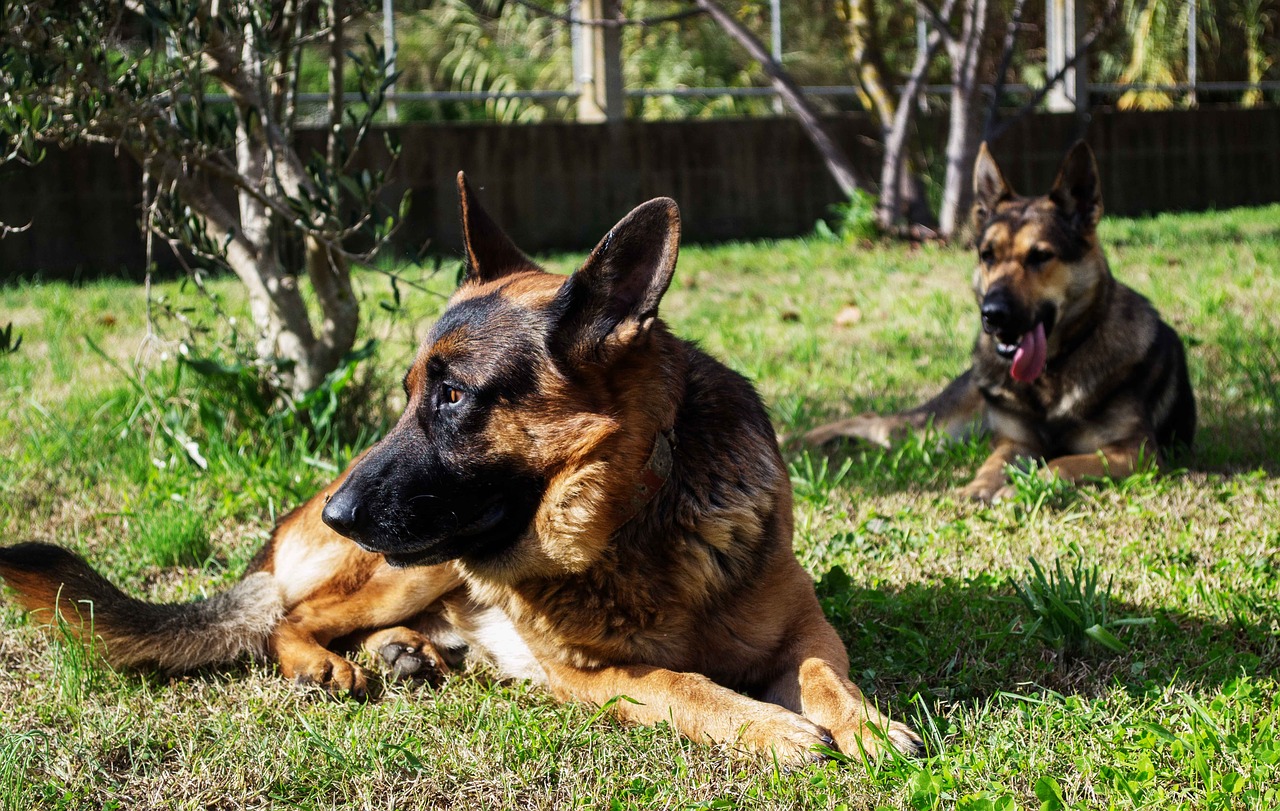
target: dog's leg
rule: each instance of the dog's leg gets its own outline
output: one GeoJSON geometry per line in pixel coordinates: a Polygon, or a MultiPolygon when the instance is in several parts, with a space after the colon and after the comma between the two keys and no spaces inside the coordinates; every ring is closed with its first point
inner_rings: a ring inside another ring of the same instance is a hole
{"type": "MultiPolygon", "coordinates": [[[[1155,455],[1147,449],[1156,447],[1153,439],[1146,438],[1104,446],[1094,453],[1068,455],[1051,459],[1039,475],[1045,478],[1057,477],[1066,482],[1077,483],[1086,478],[1123,478],[1155,462],[1155,455]]],[[[995,493],[993,500],[1010,498],[1016,493],[1012,485],[1006,484],[995,493]]]]}
{"type": "Polygon", "coordinates": [[[839,439],[859,439],[888,449],[894,442],[905,436],[911,424],[905,414],[897,414],[884,416],[872,414],[863,414],[851,418],[822,425],[805,433],[802,439],[803,444],[810,447],[821,447],[832,443],[839,439]]]}
{"type": "Polygon", "coordinates": [[[553,693],[562,700],[579,700],[601,707],[613,701],[612,710],[621,719],[649,726],[666,721],[687,737],[702,743],[721,743],[777,758],[780,763],[798,765],[822,758],[813,748],[817,745],[833,746],[834,741],[825,729],[797,713],[776,705],[755,700],[720,685],[702,674],[679,672],[643,665],[625,665],[586,670],[557,663],[545,664],[553,693]]]}
{"type": "Polygon", "coordinates": [[[882,753],[887,745],[905,754],[916,755],[923,749],[923,742],[911,728],[899,722],[891,721],[866,700],[860,689],[848,678],[849,662],[847,653],[838,635],[825,618],[815,601],[811,614],[804,617],[794,642],[794,662],[765,690],[765,699],[797,712],[830,732],[841,752],[854,757],[863,752],[872,756],[882,753]]]}
{"type": "Polygon", "coordinates": [[[1155,440],[1142,438],[1136,440],[1108,445],[1093,453],[1062,456],[1049,461],[1047,469],[1065,481],[1076,482],[1088,477],[1102,477],[1123,478],[1155,462],[1155,440]]]}
{"type": "MultiPolygon", "coordinates": [[[[281,521],[260,557],[258,568],[273,575],[285,597],[286,615],[272,633],[267,646],[285,678],[320,686],[333,693],[348,693],[358,698],[366,694],[368,678],[362,669],[326,646],[339,638],[402,626],[423,613],[441,597],[462,583],[452,564],[395,569],[382,556],[364,550],[323,523],[322,512],[330,493],[345,479],[345,474],[281,521]]],[[[406,647],[422,650],[416,636],[405,635],[406,647]]],[[[395,634],[387,634],[378,639],[380,649],[390,644],[395,634]]]]}
{"type": "Polygon", "coordinates": [[[1005,437],[996,437],[994,450],[980,467],[973,480],[957,492],[962,497],[988,502],[1008,496],[1006,467],[1020,458],[1035,456],[1037,450],[1025,444],[1005,437]]]}
{"type": "Polygon", "coordinates": [[[803,438],[804,444],[816,447],[826,445],[840,438],[858,438],[886,448],[903,437],[911,430],[921,431],[932,423],[934,429],[956,439],[962,439],[974,430],[980,428],[984,411],[984,405],[980,392],[972,380],[972,370],[967,371],[947,385],[941,393],[922,405],[905,412],[885,416],[866,414],[821,426],[806,433],[803,438]]]}
{"type": "MultiPolygon", "coordinates": [[[[351,572],[338,572],[332,583],[325,584],[292,608],[274,632],[269,643],[284,676],[302,683],[319,685],[333,693],[347,692],[358,699],[367,691],[367,676],[359,666],[326,648],[334,639],[373,629],[392,629],[424,611],[445,594],[458,586],[461,580],[450,564],[396,570],[381,562],[365,579],[355,582],[349,580],[351,572]]],[[[406,628],[403,640],[412,644],[403,646],[424,650],[421,635],[406,628]]],[[[377,644],[379,653],[397,637],[389,632],[368,643],[377,644]]],[[[440,661],[432,646],[436,660],[440,661]]]]}
{"type": "MultiPolygon", "coordinates": [[[[343,635],[345,624],[332,622],[339,617],[340,607],[305,604],[288,615],[276,629],[269,642],[270,652],[285,677],[303,685],[317,685],[334,694],[345,693],[359,701],[367,696],[367,676],[362,668],[344,657],[327,649],[325,645],[334,638],[343,635]]],[[[347,627],[344,632],[350,633],[357,629],[347,627]]]]}

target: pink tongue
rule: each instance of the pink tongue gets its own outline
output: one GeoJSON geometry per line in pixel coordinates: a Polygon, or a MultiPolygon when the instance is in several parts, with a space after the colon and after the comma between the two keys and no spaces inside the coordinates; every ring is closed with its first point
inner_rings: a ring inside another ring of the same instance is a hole
{"type": "Polygon", "coordinates": [[[1014,379],[1020,382],[1032,382],[1042,373],[1047,357],[1046,339],[1043,323],[1038,323],[1034,329],[1024,335],[1015,353],[1012,363],[1011,374],[1014,379]]]}

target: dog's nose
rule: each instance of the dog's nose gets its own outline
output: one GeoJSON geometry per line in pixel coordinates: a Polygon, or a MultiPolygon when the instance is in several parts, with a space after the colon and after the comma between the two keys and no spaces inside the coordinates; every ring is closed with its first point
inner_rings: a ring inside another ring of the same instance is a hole
{"type": "Polygon", "coordinates": [[[980,310],[984,329],[989,333],[997,331],[1008,325],[1013,311],[1012,302],[1004,289],[988,292],[981,304],[980,310]]]}
{"type": "Polygon", "coordinates": [[[362,511],[358,499],[345,487],[339,489],[326,503],[322,513],[323,522],[338,533],[348,537],[352,536],[358,529],[362,511]]]}

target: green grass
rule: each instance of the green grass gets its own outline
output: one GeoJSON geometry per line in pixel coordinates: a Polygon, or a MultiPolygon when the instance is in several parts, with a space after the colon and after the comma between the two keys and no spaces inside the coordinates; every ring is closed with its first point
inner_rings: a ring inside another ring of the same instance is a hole
{"type": "MultiPolygon", "coordinates": [[[[0,610],[0,808],[174,808],[239,807],[552,808],[1271,808],[1280,806],[1280,454],[1280,206],[1260,209],[1104,222],[1103,238],[1117,276],[1150,297],[1186,339],[1201,414],[1196,453],[1172,471],[1066,490],[1029,474],[1008,504],[985,508],[953,497],[987,453],[983,440],[945,447],[923,436],[888,451],[851,446],[829,457],[788,452],[796,496],[796,554],[815,579],[824,609],[849,645],[853,675],[874,700],[915,724],[929,742],[925,759],[871,765],[833,763],[785,773],[680,739],[667,727],[635,729],[522,685],[495,684],[483,673],[461,674],[434,691],[392,685],[378,703],[333,702],[287,685],[266,666],[247,664],[171,679],[109,671],[73,642],[41,634],[6,600],[0,610]],[[1048,622],[1075,633],[1100,624],[1123,644],[1059,646],[1048,622]]],[[[128,592],[156,600],[192,599],[235,581],[279,514],[299,503],[376,434],[404,403],[397,381],[452,284],[450,261],[392,315],[377,304],[395,299],[383,275],[361,274],[368,334],[381,339],[379,352],[345,394],[357,418],[320,437],[233,411],[227,396],[173,361],[174,345],[147,342],[142,290],[122,283],[30,284],[0,289],[0,321],[24,342],[0,364],[0,538],[57,540],[87,555],[128,592]],[[195,442],[207,467],[194,465],[187,442],[195,442]],[[136,358],[147,373],[127,380],[136,358]]],[[[840,415],[913,405],[962,369],[976,325],[968,282],[972,258],[951,249],[795,240],[686,249],[662,312],[675,328],[754,380],[787,435],[840,415]]],[[[225,279],[213,285],[243,318],[236,287],[225,279]]],[[[581,257],[550,257],[547,264],[566,271],[581,257]]],[[[174,302],[187,301],[177,285],[163,286],[174,302]]]]}

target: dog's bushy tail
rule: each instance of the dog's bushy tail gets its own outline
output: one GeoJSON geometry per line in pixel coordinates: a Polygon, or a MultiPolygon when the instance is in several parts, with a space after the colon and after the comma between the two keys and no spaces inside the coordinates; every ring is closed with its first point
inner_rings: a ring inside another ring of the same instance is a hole
{"type": "Polygon", "coordinates": [[[229,662],[246,653],[263,654],[268,637],[284,615],[281,591],[273,577],[265,572],[250,575],[225,592],[208,599],[179,604],[151,604],[127,596],[99,574],[79,556],[58,546],[40,543],[24,543],[0,549],[0,576],[17,594],[19,603],[48,623],[56,622],[85,641],[94,640],[108,662],[115,667],[154,669],[173,674],[206,665],[229,662]]]}

